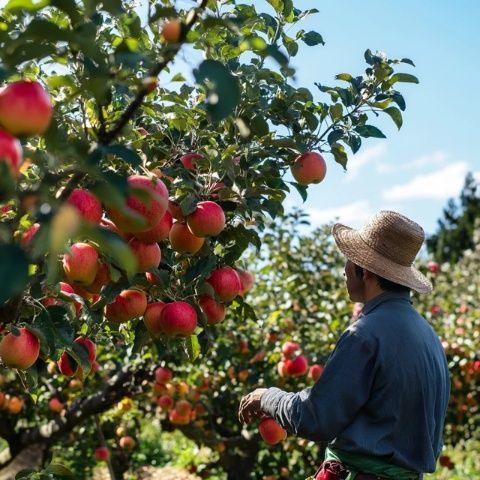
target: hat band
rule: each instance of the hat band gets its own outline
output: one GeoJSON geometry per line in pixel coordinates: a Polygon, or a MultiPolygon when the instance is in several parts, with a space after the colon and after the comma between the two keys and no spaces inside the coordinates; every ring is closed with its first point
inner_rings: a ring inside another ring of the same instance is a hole
{"type": "Polygon", "coordinates": [[[392,254],[393,252],[393,248],[392,250],[386,249],[379,249],[377,244],[371,245],[369,241],[363,236],[361,231],[357,231],[361,239],[369,248],[373,250],[377,253],[383,256],[389,260],[397,264],[408,267],[412,266],[413,262],[413,261],[408,263],[400,262],[398,258],[395,258],[392,254]]]}

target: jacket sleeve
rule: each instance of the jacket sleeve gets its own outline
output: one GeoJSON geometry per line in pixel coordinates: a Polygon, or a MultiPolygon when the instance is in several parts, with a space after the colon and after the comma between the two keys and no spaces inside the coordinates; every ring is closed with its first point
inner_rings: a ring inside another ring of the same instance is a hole
{"type": "Polygon", "coordinates": [[[262,410],[272,417],[290,433],[314,441],[329,441],[336,437],[346,426],[350,424],[358,412],[367,401],[370,395],[375,375],[376,361],[375,348],[353,330],[347,330],[338,341],[335,349],[328,360],[321,376],[313,386],[297,393],[288,393],[277,388],[269,388],[266,393],[262,396],[261,405],[262,410]]]}

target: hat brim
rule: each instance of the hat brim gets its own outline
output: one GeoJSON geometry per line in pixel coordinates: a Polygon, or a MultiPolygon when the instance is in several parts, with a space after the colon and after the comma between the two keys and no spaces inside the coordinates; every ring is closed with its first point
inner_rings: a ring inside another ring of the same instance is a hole
{"type": "Polygon", "coordinates": [[[410,288],[420,293],[430,293],[433,289],[431,282],[417,269],[413,266],[404,266],[392,261],[373,250],[361,237],[358,231],[350,227],[338,223],[333,226],[332,233],[335,241],[339,249],[346,257],[354,263],[388,280],[410,288]]]}

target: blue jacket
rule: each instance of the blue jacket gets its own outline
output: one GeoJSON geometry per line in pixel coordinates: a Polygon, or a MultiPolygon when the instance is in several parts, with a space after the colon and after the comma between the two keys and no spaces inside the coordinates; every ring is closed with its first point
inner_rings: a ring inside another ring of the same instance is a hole
{"type": "Polygon", "coordinates": [[[371,300],[365,305],[359,318],[344,332],[327,362],[323,373],[314,386],[297,393],[288,393],[276,388],[269,388],[261,400],[261,408],[292,434],[315,441],[328,441],[332,448],[349,452],[378,456],[387,461],[416,472],[433,472],[443,444],[443,428],[450,390],[450,380],[447,362],[440,340],[430,325],[412,306],[409,293],[385,292],[371,300]]]}

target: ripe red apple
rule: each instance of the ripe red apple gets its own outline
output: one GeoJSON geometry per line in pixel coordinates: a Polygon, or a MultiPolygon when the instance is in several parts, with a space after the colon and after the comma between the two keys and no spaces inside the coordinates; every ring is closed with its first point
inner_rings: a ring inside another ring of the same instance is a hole
{"type": "Polygon", "coordinates": [[[94,343],[89,339],[83,336],[80,336],[76,338],[74,342],[84,347],[88,355],[88,358],[91,365],[95,362],[96,356],[96,347],[94,343]]]}
{"type": "Polygon", "coordinates": [[[300,355],[294,359],[289,359],[285,361],[286,369],[288,375],[295,376],[299,376],[303,375],[307,373],[309,368],[308,361],[305,356],[300,355]]]}
{"type": "Polygon", "coordinates": [[[17,176],[19,172],[23,159],[22,148],[20,142],[14,137],[8,133],[0,129],[0,161],[4,161],[10,169],[13,176],[17,176]]]}
{"type": "Polygon", "coordinates": [[[181,301],[177,301],[166,304],[160,314],[160,323],[163,333],[168,336],[172,336],[176,335],[183,336],[189,336],[194,332],[197,326],[197,314],[195,309],[188,303],[181,301]]]}
{"type": "Polygon", "coordinates": [[[63,403],[57,398],[55,397],[51,399],[50,398],[48,405],[50,410],[56,413],[60,413],[64,408],[64,407],[63,403]]]}
{"type": "Polygon", "coordinates": [[[61,356],[57,363],[58,368],[60,372],[63,376],[69,377],[73,376],[77,372],[78,366],[77,362],[65,351],[61,356]]]}
{"type": "Polygon", "coordinates": [[[177,425],[186,425],[190,423],[190,415],[183,416],[179,415],[177,411],[174,409],[169,412],[169,419],[172,424],[177,425]]]}
{"type": "Polygon", "coordinates": [[[236,270],[239,276],[241,282],[242,288],[239,295],[243,296],[249,291],[250,291],[254,284],[254,278],[253,274],[245,270],[239,269],[237,268],[236,270]]]}
{"type": "Polygon", "coordinates": [[[95,457],[97,461],[107,461],[110,457],[110,453],[108,448],[104,446],[102,446],[95,449],[95,457]]]}
{"type": "Polygon", "coordinates": [[[321,365],[317,364],[314,364],[310,367],[309,372],[309,378],[310,378],[314,381],[315,381],[321,376],[323,372],[323,368],[321,365]]]}
{"type": "Polygon", "coordinates": [[[172,370],[166,367],[158,367],[155,371],[155,381],[161,384],[165,384],[171,381],[173,377],[173,373],[172,370]]]}
{"type": "Polygon", "coordinates": [[[184,167],[188,170],[195,170],[196,166],[195,165],[195,160],[199,159],[203,159],[205,157],[201,154],[195,153],[190,153],[183,155],[180,159],[180,161],[184,167]]]}
{"type": "Polygon", "coordinates": [[[15,396],[14,396],[9,399],[6,407],[9,412],[13,414],[17,414],[23,409],[24,403],[23,399],[19,397],[15,396]]]}
{"type": "Polygon", "coordinates": [[[77,282],[84,285],[88,285],[92,283],[96,276],[98,268],[98,252],[92,245],[82,242],[73,244],[70,248],[70,253],[64,255],[63,262],[63,268],[68,279],[73,282],[77,282]]]}
{"type": "Polygon", "coordinates": [[[101,290],[104,285],[108,285],[111,281],[109,269],[106,263],[99,263],[97,273],[93,282],[89,285],[85,286],[85,290],[90,293],[96,294],[100,293],[101,290]]]}
{"type": "Polygon", "coordinates": [[[169,234],[171,228],[173,223],[173,219],[171,213],[167,210],[158,223],[151,229],[144,232],[139,232],[135,233],[135,237],[141,241],[146,243],[150,243],[159,242],[168,238],[169,234]]]}
{"type": "Polygon", "coordinates": [[[431,307],[431,311],[432,315],[436,316],[440,315],[441,311],[441,309],[438,305],[434,305],[431,307]]]}
{"type": "Polygon", "coordinates": [[[23,248],[27,248],[36,234],[40,228],[40,224],[39,223],[35,223],[29,227],[23,234],[20,240],[20,244],[23,248]]]}
{"type": "Polygon", "coordinates": [[[302,185],[307,185],[313,183],[320,183],[324,178],[326,174],[326,163],[324,159],[320,154],[313,152],[308,152],[296,158],[295,162],[291,167],[291,171],[293,176],[298,183],[302,185]]]}
{"type": "Polygon", "coordinates": [[[225,216],[222,208],[217,203],[210,201],[198,202],[195,212],[187,216],[187,224],[192,234],[198,237],[218,236],[225,227],[225,216]]]}
{"type": "Polygon", "coordinates": [[[282,347],[282,355],[287,359],[291,358],[292,355],[296,352],[301,349],[301,348],[300,344],[296,343],[297,342],[286,341],[282,347]]]}
{"type": "Polygon", "coordinates": [[[163,395],[159,397],[157,403],[161,408],[163,410],[169,410],[172,408],[173,404],[173,400],[170,396],[166,395],[163,395]]]}
{"type": "Polygon", "coordinates": [[[427,267],[430,272],[434,274],[438,273],[440,268],[438,263],[434,261],[430,261],[427,263],[427,267]]]}
{"type": "Polygon", "coordinates": [[[225,317],[225,306],[222,304],[217,302],[212,298],[208,295],[202,295],[199,299],[198,303],[207,318],[207,322],[209,325],[213,325],[223,321],[225,317]]]}
{"type": "Polygon", "coordinates": [[[145,243],[133,237],[129,242],[129,246],[136,258],[137,262],[137,272],[140,273],[145,272],[153,268],[157,268],[159,266],[161,259],[161,251],[159,245],[156,243],[145,243]]]}
{"type": "Polygon", "coordinates": [[[283,377],[281,378],[288,376],[287,366],[286,365],[286,361],[280,361],[277,366],[277,371],[280,377],[283,377]]]}
{"type": "Polygon", "coordinates": [[[135,318],[143,316],[147,307],[147,297],[143,291],[130,289],[128,290],[124,290],[116,297],[114,301],[105,307],[105,315],[108,321],[118,323],[124,323],[135,318]]]}
{"type": "Polygon", "coordinates": [[[46,131],[50,123],[53,112],[50,96],[38,82],[26,80],[20,80],[10,84],[0,91],[0,125],[13,135],[18,136],[28,136],[42,134],[46,131]]]}
{"type": "Polygon", "coordinates": [[[170,21],[169,21],[163,25],[162,32],[162,36],[167,43],[177,43],[181,40],[182,32],[182,23],[175,19],[170,21]]]}
{"type": "Polygon", "coordinates": [[[136,443],[136,441],[130,436],[125,436],[121,438],[120,437],[119,443],[120,447],[126,449],[132,449],[135,447],[136,443]]]}
{"type": "Polygon", "coordinates": [[[4,336],[0,343],[0,358],[5,365],[11,368],[17,368],[23,370],[30,368],[36,361],[39,355],[40,349],[40,345],[37,337],[25,328],[19,328],[20,336],[15,336],[12,332],[4,336]]]}
{"type": "MultiPolygon", "coordinates": [[[[76,293],[73,287],[69,284],[65,282],[61,282],[59,283],[60,287],[60,291],[66,295],[69,296],[76,293]]],[[[74,299],[74,304],[77,316],[78,316],[82,309],[82,304],[74,299]]]]}
{"type": "Polygon", "coordinates": [[[67,202],[76,208],[85,221],[91,224],[98,224],[101,222],[103,210],[101,202],[97,198],[97,197],[87,190],[77,188],[73,190],[68,198],[67,202]]]}
{"type": "Polygon", "coordinates": [[[147,329],[153,336],[157,336],[162,333],[160,321],[160,315],[166,303],[159,301],[154,303],[148,304],[143,318],[144,323],[147,329]]]}
{"type": "Polygon", "coordinates": [[[232,267],[222,267],[213,271],[207,281],[214,289],[215,293],[222,302],[230,302],[241,292],[242,287],[239,275],[232,267]]]}
{"type": "Polygon", "coordinates": [[[162,181],[158,179],[151,179],[147,176],[133,175],[127,179],[130,190],[138,190],[142,192],[142,196],[138,195],[133,191],[128,195],[126,202],[127,209],[133,214],[140,215],[141,221],[130,217],[113,207],[107,208],[108,214],[118,228],[122,231],[132,233],[146,231],[151,229],[156,226],[167,210],[168,204],[168,190],[162,181]],[[146,194],[150,198],[144,198],[146,194]]]}
{"type": "Polygon", "coordinates": [[[199,251],[203,245],[205,240],[204,238],[194,236],[190,231],[186,224],[177,222],[175,222],[170,230],[169,237],[172,249],[181,254],[186,253],[193,254],[199,251]]]}
{"type": "Polygon", "coordinates": [[[264,418],[259,425],[259,432],[265,442],[270,445],[275,445],[280,442],[284,440],[287,436],[287,432],[272,418],[264,418]]]}
{"type": "Polygon", "coordinates": [[[175,405],[175,409],[180,416],[185,416],[190,414],[192,410],[192,406],[190,402],[186,400],[178,400],[175,405]]]}

